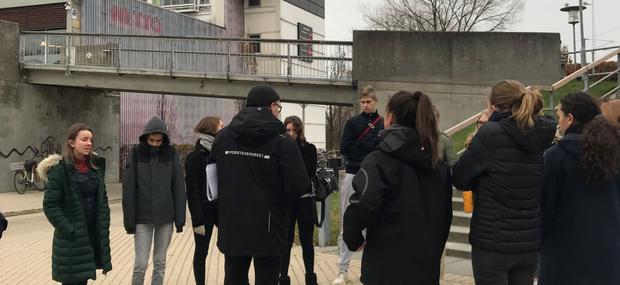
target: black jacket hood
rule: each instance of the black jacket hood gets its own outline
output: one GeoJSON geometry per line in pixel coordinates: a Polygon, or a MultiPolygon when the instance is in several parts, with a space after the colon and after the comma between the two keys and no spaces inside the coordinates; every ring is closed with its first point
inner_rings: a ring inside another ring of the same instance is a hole
{"type": "Polygon", "coordinates": [[[138,140],[142,143],[146,143],[147,136],[150,134],[157,133],[162,133],[164,136],[164,141],[162,145],[166,145],[170,144],[169,133],[168,135],[167,127],[164,121],[157,117],[153,117],[145,126],[145,127],[143,131],[138,140]]]}
{"type": "Polygon", "coordinates": [[[281,134],[285,133],[286,130],[282,122],[274,116],[269,108],[265,107],[248,107],[235,116],[228,127],[231,129],[231,133],[234,139],[247,146],[254,146],[263,144],[275,136],[281,134]]]}
{"type": "Polygon", "coordinates": [[[395,124],[389,128],[382,131],[380,135],[383,139],[378,148],[398,159],[416,168],[425,169],[432,169],[432,159],[429,151],[422,146],[418,135],[415,130],[405,126],[395,124]]]}
{"type": "Polygon", "coordinates": [[[570,155],[576,159],[580,161],[583,156],[583,147],[582,138],[581,134],[571,133],[565,135],[562,139],[558,141],[558,146],[565,151],[570,155]]]}
{"type": "Polygon", "coordinates": [[[556,132],[556,124],[551,120],[542,116],[534,116],[534,126],[525,133],[522,132],[518,127],[515,120],[511,118],[512,114],[511,112],[504,112],[502,113],[496,112],[491,116],[490,120],[499,122],[503,130],[505,130],[510,138],[522,149],[530,153],[535,153],[542,152],[549,147],[550,147],[556,132]]]}

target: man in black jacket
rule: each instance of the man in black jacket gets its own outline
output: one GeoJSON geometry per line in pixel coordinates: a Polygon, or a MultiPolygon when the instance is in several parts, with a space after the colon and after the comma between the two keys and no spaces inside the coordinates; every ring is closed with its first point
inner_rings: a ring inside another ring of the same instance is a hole
{"type": "Polygon", "coordinates": [[[163,284],[165,272],[166,253],[171,240],[174,222],[177,232],[181,232],[185,223],[186,211],[186,201],[185,186],[179,157],[170,143],[166,125],[161,119],[154,117],[146,125],[142,134],[139,139],[140,143],[132,149],[128,158],[123,181],[123,198],[122,202],[124,226],[128,234],[134,234],[136,256],[132,280],[132,285],[143,284],[152,243],[153,243],[153,275],[151,284],[163,284]]]}
{"type": "Polygon", "coordinates": [[[257,285],[272,285],[277,283],[279,268],[282,256],[286,253],[287,244],[288,221],[286,207],[304,194],[304,190],[310,189],[309,182],[301,154],[297,145],[285,132],[285,127],[277,117],[281,110],[278,93],[272,88],[267,86],[256,86],[249,92],[246,102],[246,108],[233,118],[229,126],[221,130],[212,147],[211,158],[217,165],[219,208],[218,248],[225,254],[225,285],[248,284],[248,269],[253,258],[257,285]]]}
{"type": "MultiPolygon", "coordinates": [[[[342,181],[340,189],[340,204],[341,222],[345,211],[349,204],[349,199],[354,192],[352,185],[353,178],[358,171],[365,156],[374,150],[378,145],[380,141],[378,135],[380,131],[384,128],[383,120],[376,110],[377,99],[374,88],[371,86],[362,87],[359,97],[360,105],[363,110],[363,112],[347,120],[342,135],[340,150],[345,159],[346,165],[346,174],[342,181]]],[[[341,285],[346,283],[348,279],[347,273],[352,253],[347,247],[343,240],[342,222],[341,223],[339,239],[339,262],[338,260],[339,273],[333,283],[333,285],[341,285]]]]}

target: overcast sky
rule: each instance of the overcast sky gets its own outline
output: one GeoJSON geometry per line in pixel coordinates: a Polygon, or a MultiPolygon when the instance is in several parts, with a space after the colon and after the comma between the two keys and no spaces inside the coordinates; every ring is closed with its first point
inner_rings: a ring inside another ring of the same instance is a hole
{"type": "MultiPolygon", "coordinates": [[[[568,14],[559,10],[566,2],[577,5],[577,0],[524,0],[524,9],[519,16],[520,20],[507,30],[511,32],[557,32],[561,34],[562,43],[570,45],[568,50],[572,50],[572,26],[568,24],[568,14]]],[[[593,3],[594,7],[588,6],[584,13],[584,34],[587,39],[596,38],[596,47],[611,46],[620,46],[620,1],[616,0],[586,0],[586,2],[593,3]],[[592,14],[594,10],[595,28],[594,38],[592,36],[592,14]]],[[[380,4],[384,0],[327,0],[326,5],[326,35],[329,40],[351,40],[353,29],[368,29],[361,12],[363,4],[375,5],[380,4]]],[[[577,47],[579,50],[579,25],[576,25],[577,35],[577,47]]],[[[587,40],[585,45],[590,48],[593,41],[587,40]]]]}

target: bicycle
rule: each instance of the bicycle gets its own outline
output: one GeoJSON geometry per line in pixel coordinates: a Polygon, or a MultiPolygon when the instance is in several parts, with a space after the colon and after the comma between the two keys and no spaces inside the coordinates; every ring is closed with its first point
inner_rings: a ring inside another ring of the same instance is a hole
{"type": "Polygon", "coordinates": [[[45,190],[46,182],[37,175],[35,169],[36,171],[37,162],[34,160],[27,160],[23,162],[10,163],[10,168],[13,173],[14,171],[13,182],[14,188],[16,192],[20,194],[24,194],[28,188],[32,187],[40,191],[45,190]]]}

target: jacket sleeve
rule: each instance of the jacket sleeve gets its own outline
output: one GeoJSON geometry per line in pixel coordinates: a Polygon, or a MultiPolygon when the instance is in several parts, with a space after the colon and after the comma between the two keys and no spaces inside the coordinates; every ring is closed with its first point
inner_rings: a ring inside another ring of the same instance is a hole
{"type": "Polygon", "coordinates": [[[479,178],[487,169],[490,157],[490,150],[493,147],[487,139],[491,137],[490,129],[485,126],[483,126],[473,138],[470,144],[453,167],[453,182],[455,187],[460,190],[471,190],[475,192],[479,178]]]}
{"type": "Polygon", "coordinates": [[[194,151],[187,156],[185,163],[185,179],[187,195],[187,202],[191,216],[192,226],[196,227],[204,225],[203,210],[203,194],[201,191],[202,187],[206,181],[206,176],[202,161],[201,153],[197,151],[194,151]]]}
{"type": "Polygon", "coordinates": [[[561,184],[564,178],[560,176],[560,169],[561,165],[554,160],[557,153],[552,149],[545,153],[544,158],[544,184],[541,196],[542,227],[541,232],[542,243],[544,243],[555,215],[555,208],[557,197],[561,189],[565,187],[561,184]]]}
{"type": "Polygon", "coordinates": [[[172,182],[174,202],[176,231],[179,233],[182,232],[186,217],[186,193],[184,180],[179,155],[175,151],[173,161],[173,171],[172,182]]]}
{"type": "Polygon", "coordinates": [[[349,250],[354,251],[358,249],[364,242],[364,238],[362,232],[369,224],[383,203],[384,198],[387,186],[384,180],[384,171],[374,158],[373,153],[364,160],[359,171],[355,176],[352,183],[355,192],[350,199],[350,203],[345,212],[343,222],[343,238],[349,250]]]}
{"type": "Polygon", "coordinates": [[[45,215],[54,228],[66,236],[72,235],[74,231],[74,226],[64,212],[62,203],[65,192],[63,180],[64,180],[64,167],[60,164],[51,168],[45,189],[43,201],[43,210],[45,215]]]}
{"type": "Polygon", "coordinates": [[[311,150],[308,157],[309,157],[309,161],[306,161],[306,165],[309,175],[311,175],[310,179],[312,179],[315,175],[316,177],[316,173],[318,162],[318,156],[316,147],[312,144],[309,144],[309,149],[311,150]]]}
{"type": "Polygon", "coordinates": [[[340,151],[345,157],[349,156],[354,153],[357,146],[357,135],[355,132],[353,124],[352,119],[347,120],[343,129],[341,140],[340,151]]]}
{"type": "Polygon", "coordinates": [[[278,160],[279,169],[283,186],[288,203],[295,203],[302,195],[307,193],[310,189],[310,182],[305,167],[301,152],[297,144],[289,138],[285,137],[281,142],[280,147],[280,154],[278,160]]]}
{"type": "Polygon", "coordinates": [[[122,205],[124,226],[127,233],[131,234],[135,233],[136,225],[136,205],[137,177],[135,177],[136,173],[137,162],[135,160],[137,148],[133,148],[130,152],[125,167],[122,188],[122,205]]]}

